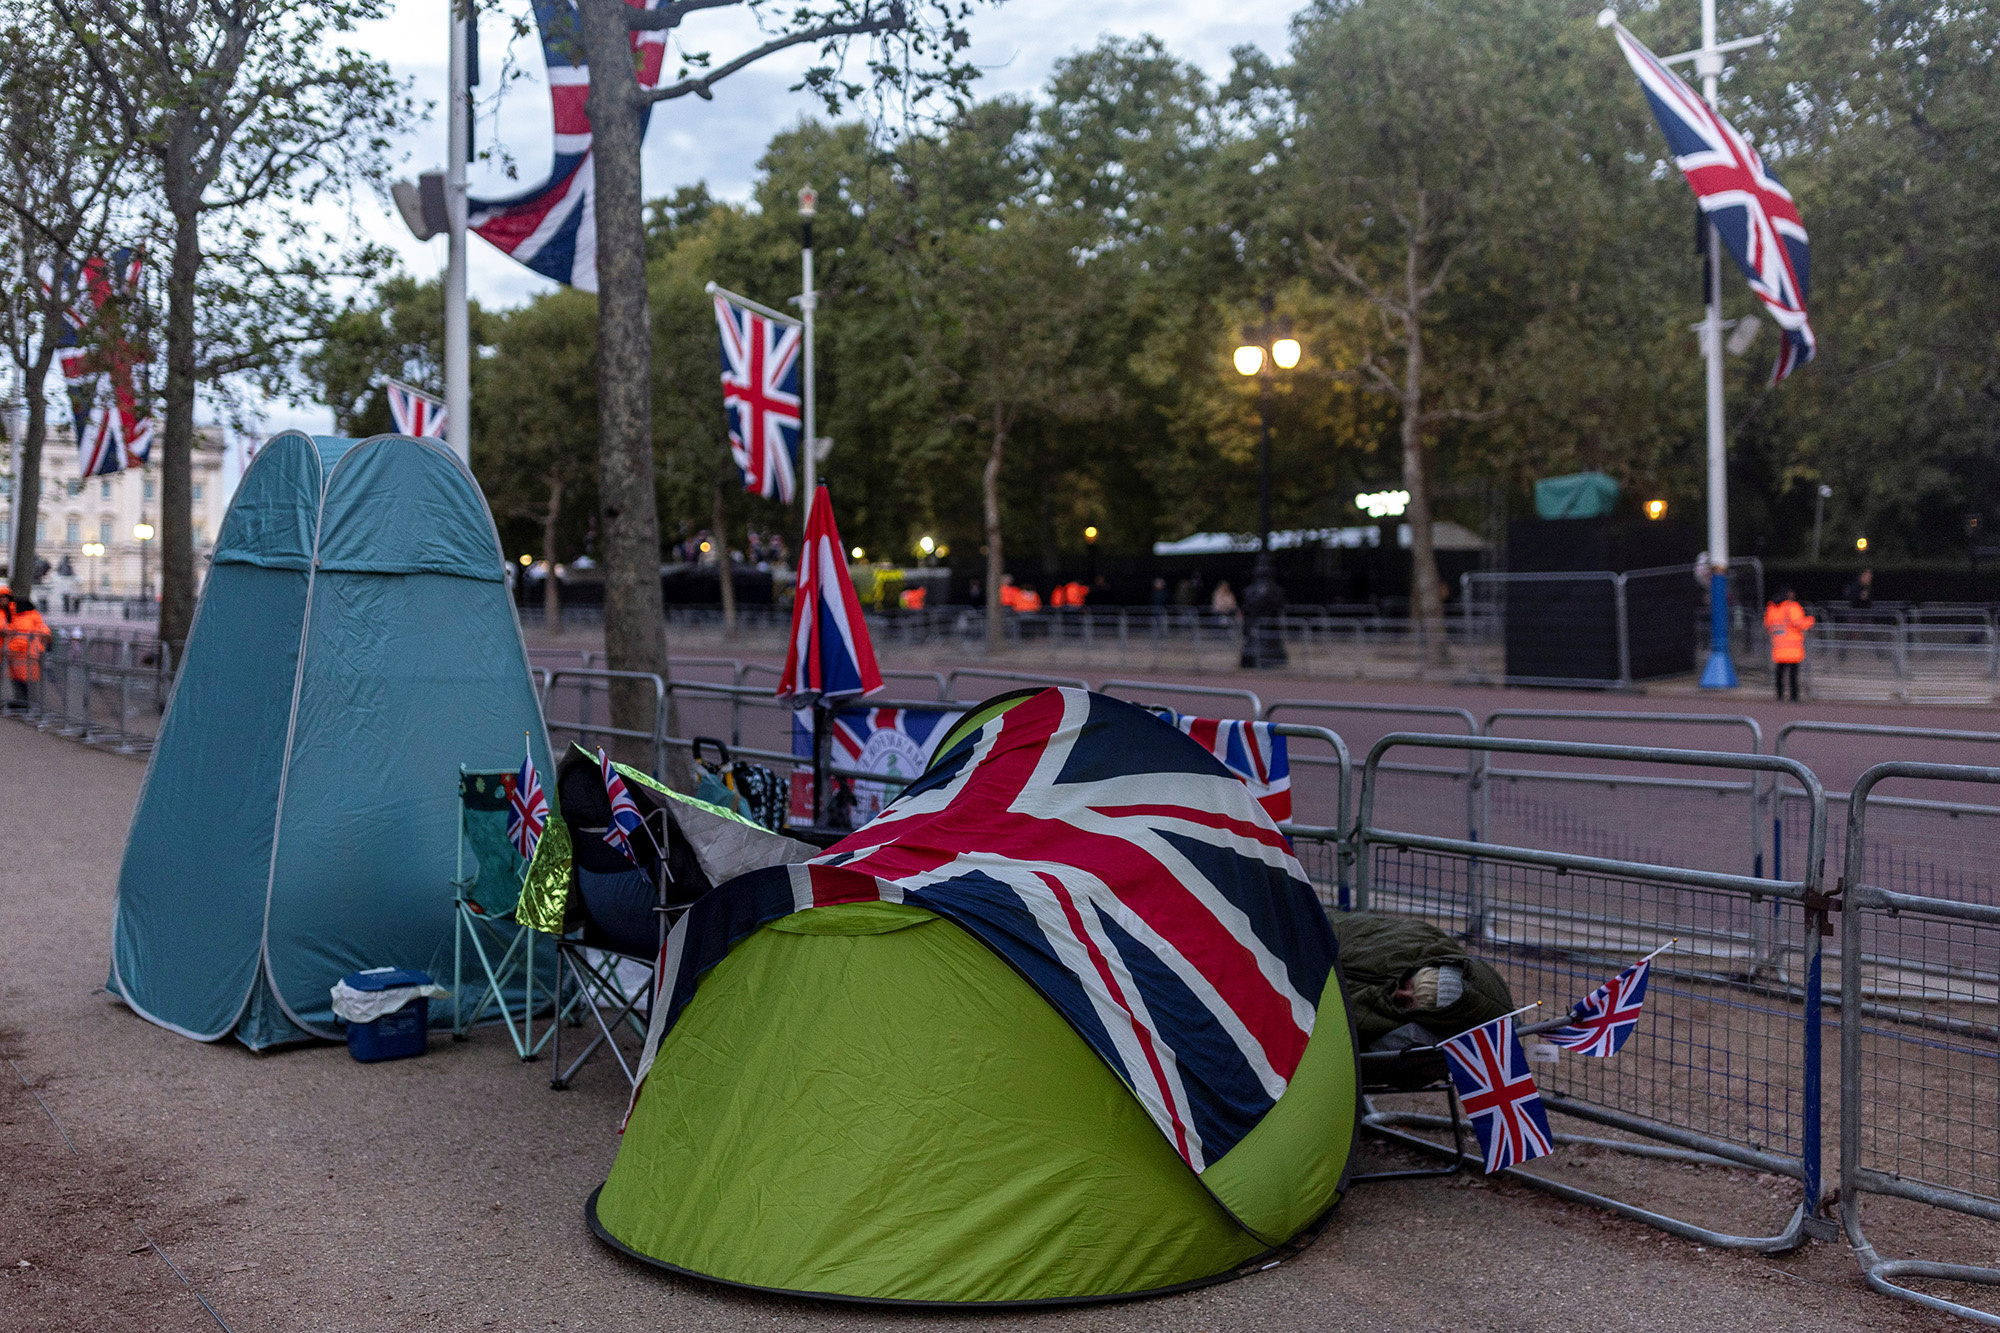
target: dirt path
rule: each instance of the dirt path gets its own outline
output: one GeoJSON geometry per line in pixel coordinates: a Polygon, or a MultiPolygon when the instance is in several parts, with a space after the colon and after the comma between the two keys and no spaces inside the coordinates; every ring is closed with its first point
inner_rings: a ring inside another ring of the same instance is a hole
{"type": "MultiPolygon", "coordinates": [[[[549,1092],[543,1065],[520,1066],[490,1030],[462,1046],[435,1039],[425,1060],[361,1067],[330,1046],[257,1056],[231,1044],[199,1045],[143,1022],[104,994],[114,882],[142,766],[4,721],[0,727],[0,1024],[0,1330],[217,1328],[196,1291],[232,1330],[633,1329],[1087,1328],[1120,1330],[1529,1329],[1924,1329],[1944,1322],[1866,1291],[1845,1248],[1828,1244],[1774,1260],[1709,1251],[1512,1185],[1465,1179],[1365,1186],[1349,1198],[1317,1245],[1289,1264],[1235,1283],[1161,1301],[1069,1312],[957,1316],[860,1310],[746,1295],[665,1277],[616,1258],[587,1233],[581,1203],[612,1161],[624,1092],[601,1064],[564,1095],[549,1092]]],[[[1713,1181],[1620,1163],[1576,1165],[1669,1202],[1713,1189],[1713,1181]]]]}

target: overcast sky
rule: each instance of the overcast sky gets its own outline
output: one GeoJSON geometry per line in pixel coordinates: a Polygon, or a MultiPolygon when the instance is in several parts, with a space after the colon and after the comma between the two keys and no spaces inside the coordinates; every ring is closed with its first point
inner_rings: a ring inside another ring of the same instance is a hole
{"type": "MultiPolygon", "coordinates": [[[[995,7],[978,7],[970,21],[972,62],[983,71],[974,94],[1038,93],[1059,58],[1094,45],[1102,36],[1156,35],[1177,57],[1195,62],[1215,78],[1227,73],[1231,48],[1252,43],[1275,55],[1284,51],[1287,22],[1301,0],[1238,0],[1226,5],[1188,0],[1101,0],[1083,5],[1055,0],[1013,0],[995,7]]],[[[658,107],[645,144],[644,181],[648,199],[701,180],[722,199],[747,199],[756,162],[773,134],[820,108],[808,94],[786,91],[811,58],[809,49],[772,58],[717,84],[713,101],[685,97],[658,107]]],[[[444,154],[443,102],[446,90],[447,0],[402,0],[392,18],[364,27],[355,44],[387,63],[435,113],[407,142],[406,175],[441,166],[444,154]]],[[[514,57],[532,77],[511,83],[499,105],[498,132],[516,162],[520,180],[510,183],[496,170],[474,168],[473,193],[504,194],[542,180],[551,154],[549,113],[538,43],[530,39],[514,43],[514,57]]],[[[490,307],[515,305],[552,286],[474,236],[471,242],[471,297],[490,307]]],[[[418,243],[385,203],[366,197],[354,201],[355,223],[363,233],[397,248],[407,269],[423,279],[443,271],[444,239],[418,243]]],[[[756,41],[756,29],[746,13],[693,16],[685,27],[690,47],[710,49],[720,60],[756,41]]],[[[491,95],[508,48],[502,24],[488,20],[481,31],[482,99],[491,95]]],[[[271,431],[293,426],[324,432],[332,427],[328,412],[273,403],[266,423],[271,431]]],[[[495,121],[483,111],[477,134],[482,145],[495,133],[495,121]]],[[[509,8],[527,12],[526,0],[510,0],[509,8]]]]}

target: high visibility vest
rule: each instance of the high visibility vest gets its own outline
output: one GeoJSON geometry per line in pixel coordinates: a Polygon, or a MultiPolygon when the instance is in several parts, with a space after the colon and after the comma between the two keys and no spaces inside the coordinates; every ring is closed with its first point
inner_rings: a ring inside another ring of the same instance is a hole
{"type": "Polygon", "coordinates": [[[1767,606],[1764,621],[1770,640],[1771,660],[1778,665],[1803,662],[1805,652],[1805,632],[1816,623],[1815,618],[1806,614],[1799,603],[1794,600],[1767,606]]]}

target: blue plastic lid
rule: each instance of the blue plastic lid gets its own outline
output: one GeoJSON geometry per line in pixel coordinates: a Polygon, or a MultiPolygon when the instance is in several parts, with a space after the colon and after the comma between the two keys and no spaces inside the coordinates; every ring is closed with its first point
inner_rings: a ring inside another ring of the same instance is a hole
{"type": "Polygon", "coordinates": [[[399,987],[430,985],[433,980],[429,974],[416,970],[393,968],[380,968],[348,974],[343,980],[343,984],[354,990],[365,992],[376,992],[399,987]]]}

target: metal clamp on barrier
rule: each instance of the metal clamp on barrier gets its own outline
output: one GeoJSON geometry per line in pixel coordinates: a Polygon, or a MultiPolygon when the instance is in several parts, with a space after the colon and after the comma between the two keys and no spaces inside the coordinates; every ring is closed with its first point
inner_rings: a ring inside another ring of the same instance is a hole
{"type": "Polygon", "coordinates": [[[2000,980],[2000,905],[1895,892],[1866,882],[1867,815],[1872,788],[1890,778],[2000,785],[2000,768],[1892,761],[1868,768],[1854,784],[1848,811],[1841,940],[1841,1221],[1869,1285],[1877,1291],[1987,1325],[2000,1327],[2000,1315],[1901,1285],[1896,1278],[1918,1278],[2000,1286],[2000,1268],[1880,1256],[1863,1231],[1861,1201],[1864,1193],[1887,1196],[2000,1222],[2000,1124],[1994,1120],[1992,1087],[2000,1058],[1992,1009],[2000,980]]]}
{"type": "MultiPolygon", "coordinates": [[[[1818,780],[1803,765],[1773,755],[1395,732],[1376,743],[1364,764],[1355,832],[1357,906],[1421,917],[1443,928],[1506,977],[1518,1000],[1544,1000],[1557,1015],[1636,957],[1676,940],[1653,964],[1644,1018],[1620,1054],[1606,1059],[1569,1058],[1537,1075],[1547,1108],[1653,1142],[1559,1134],[1556,1141],[1789,1176],[1801,1185],[1789,1222],[1773,1234],[1748,1236],[1725,1233],[1516,1167],[1507,1172],[1528,1185],[1715,1246],[1771,1252],[1797,1247],[1814,1230],[1821,1193],[1821,959],[1824,912],[1807,905],[1818,889],[1826,820],[1818,780]],[[1459,749],[1782,774],[1812,796],[1808,875],[1796,882],[1377,828],[1373,811],[1385,753],[1408,747],[1459,749]]],[[[1455,1158],[1453,1150],[1398,1127],[1434,1128],[1441,1118],[1374,1111],[1368,1106],[1363,1125],[1409,1146],[1455,1158]]]]}

